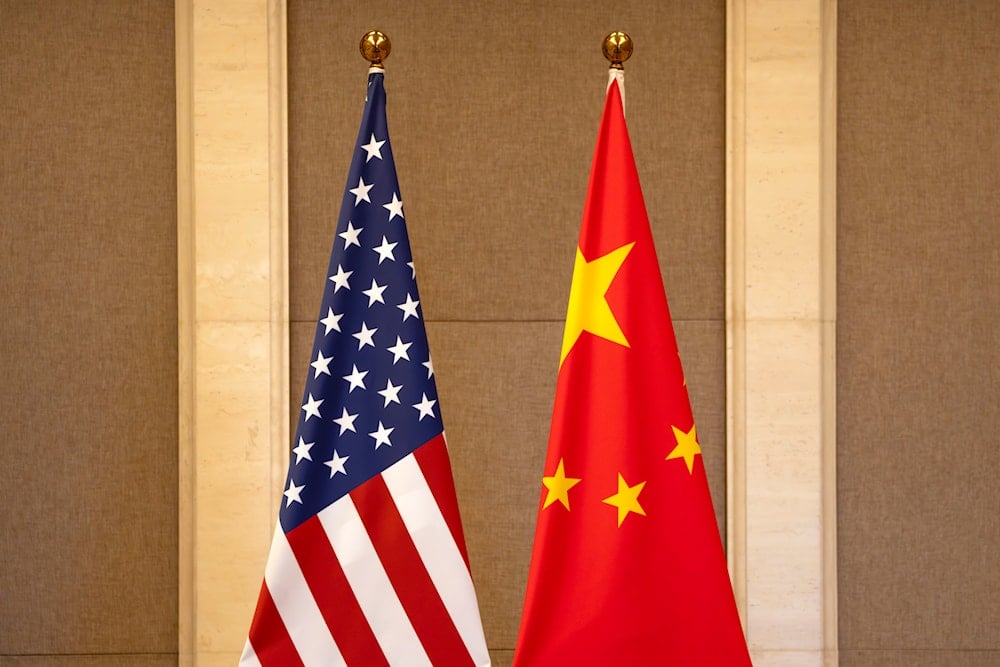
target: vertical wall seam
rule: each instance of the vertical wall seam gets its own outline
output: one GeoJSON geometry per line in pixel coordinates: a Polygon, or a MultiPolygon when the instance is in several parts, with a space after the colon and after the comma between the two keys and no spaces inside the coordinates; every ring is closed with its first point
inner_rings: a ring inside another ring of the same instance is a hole
{"type": "Polygon", "coordinates": [[[823,626],[824,666],[833,667],[839,663],[837,543],[837,401],[836,396],[837,228],[837,0],[824,0],[821,17],[822,44],[821,99],[821,181],[820,186],[821,208],[821,272],[822,370],[822,489],[823,553],[823,626]]]}
{"type": "Polygon", "coordinates": [[[270,317],[271,367],[270,430],[272,514],[272,524],[276,524],[281,492],[288,466],[290,441],[289,294],[288,195],[287,54],[287,0],[268,0],[268,87],[269,139],[268,144],[270,239],[270,317]]]}
{"type": "Polygon", "coordinates": [[[726,327],[726,391],[727,403],[726,456],[727,558],[738,608],[746,631],[747,627],[746,518],[746,359],[745,336],[746,317],[745,298],[745,230],[746,184],[745,180],[746,62],[746,13],[745,0],[727,0],[726,93],[726,327]]]}
{"type": "Polygon", "coordinates": [[[179,666],[193,665],[196,620],[195,557],[195,448],[196,390],[195,295],[194,162],[193,75],[193,0],[176,0],[175,8],[175,87],[177,163],[178,390],[178,632],[177,642],[179,666]]]}

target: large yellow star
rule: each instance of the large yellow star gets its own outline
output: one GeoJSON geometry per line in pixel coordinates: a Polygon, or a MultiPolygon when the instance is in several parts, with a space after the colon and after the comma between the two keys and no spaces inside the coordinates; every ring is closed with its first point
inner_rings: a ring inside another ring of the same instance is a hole
{"type": "Polygon", "coordinates": [[[549,490],[543,504],[543,510],[557,500],[568,510],[570,509],[568,491],[574,486],[580,482],[581,478],[569,478],[565,475],[563,458],[559,462],[554,476],[549,476],[543,477],[543,485],[549,490]]]}
{"type": "Polygon", "coordinates": [[[606,299],[606,293],[635,243],[628,243],[592,261],[587,261],[578,246],[576,255],[567,313],[561,355],[560,366],[584,330],[629,348],[629,344],[606,299]]]}
{"type": "Polygon", "coordinates": [[[692,428],[688,434],[674,426],[671,427],[678,444],[673,449],[666,458],[667,460],[683,458],[689,471],[689,475],[693,473],[694,456],[701,454],[700,446],[697,440],[696,427],[692,424],[692,428]]]}
{"type": "Polygon", "coordinates": [[[634,512],[644,516],[647,514],[638,501],[638,496],[646,482],[641,482],[631,487],[627,484],[620,473],[618,475],[618,493],[602,500],[602,502],[615,506],[618,510],[618,526],[620,527],[626,517],[630,512],[634,512]]]}

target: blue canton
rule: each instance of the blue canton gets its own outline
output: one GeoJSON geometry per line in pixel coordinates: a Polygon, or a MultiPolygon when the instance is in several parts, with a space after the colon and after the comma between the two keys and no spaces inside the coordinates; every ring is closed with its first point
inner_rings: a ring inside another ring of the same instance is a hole
{"type": "Polygon", "coordinates": [[[388,135],[382,72],[369,74],[368,94],[340,213],[325,286],[280,515],[280,523],[286,533],[436,436],[443,430],[402,205],[402,201],[388,135]]]}

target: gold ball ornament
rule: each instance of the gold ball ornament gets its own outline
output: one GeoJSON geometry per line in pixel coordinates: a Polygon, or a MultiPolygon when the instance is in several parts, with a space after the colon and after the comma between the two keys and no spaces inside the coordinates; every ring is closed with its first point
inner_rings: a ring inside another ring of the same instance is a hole
{"type": "Polygon", "coordinates": [[[625,33],[620,31],[616,31],[611,33],[604,39],[602,47],[604,55],[611,63],[611,67],[615,69],[623,69],[623,63],[630,58],[633,52],[633,43],[631,37],[625,33]]]}
{"type": "Polygon", "coordinates": [[[363,57],[370,63],[372,67],[383,68],[383,62],[388,56],[391,50],[391,43],[389,37],[384,33],[376,29],[365,34],[362,38],[360,44],[360,51],[363,57]]]}

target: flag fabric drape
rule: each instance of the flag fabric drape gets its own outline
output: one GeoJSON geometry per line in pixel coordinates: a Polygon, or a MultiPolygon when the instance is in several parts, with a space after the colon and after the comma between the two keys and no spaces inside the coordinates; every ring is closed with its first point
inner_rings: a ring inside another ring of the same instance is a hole
{"type": "Polygon", "coordinates": [[[369,75],[367,97],[335,236],[286,484],[258,602],[240,664],[269,666],[488,665],[489,661],[462,531],[401,198],[386,123],[383,72],[373,69],[369,75]]]}
{"type": "Polygon", "coordinates": [[[599,131],[573,273],[538,518],[522,619],[514,661],[515,667],[578,665],[613,665],[740,666],[750,662],[727,571],[669,311],[624,116],[619,76],[611,79],[599,131]]]}

